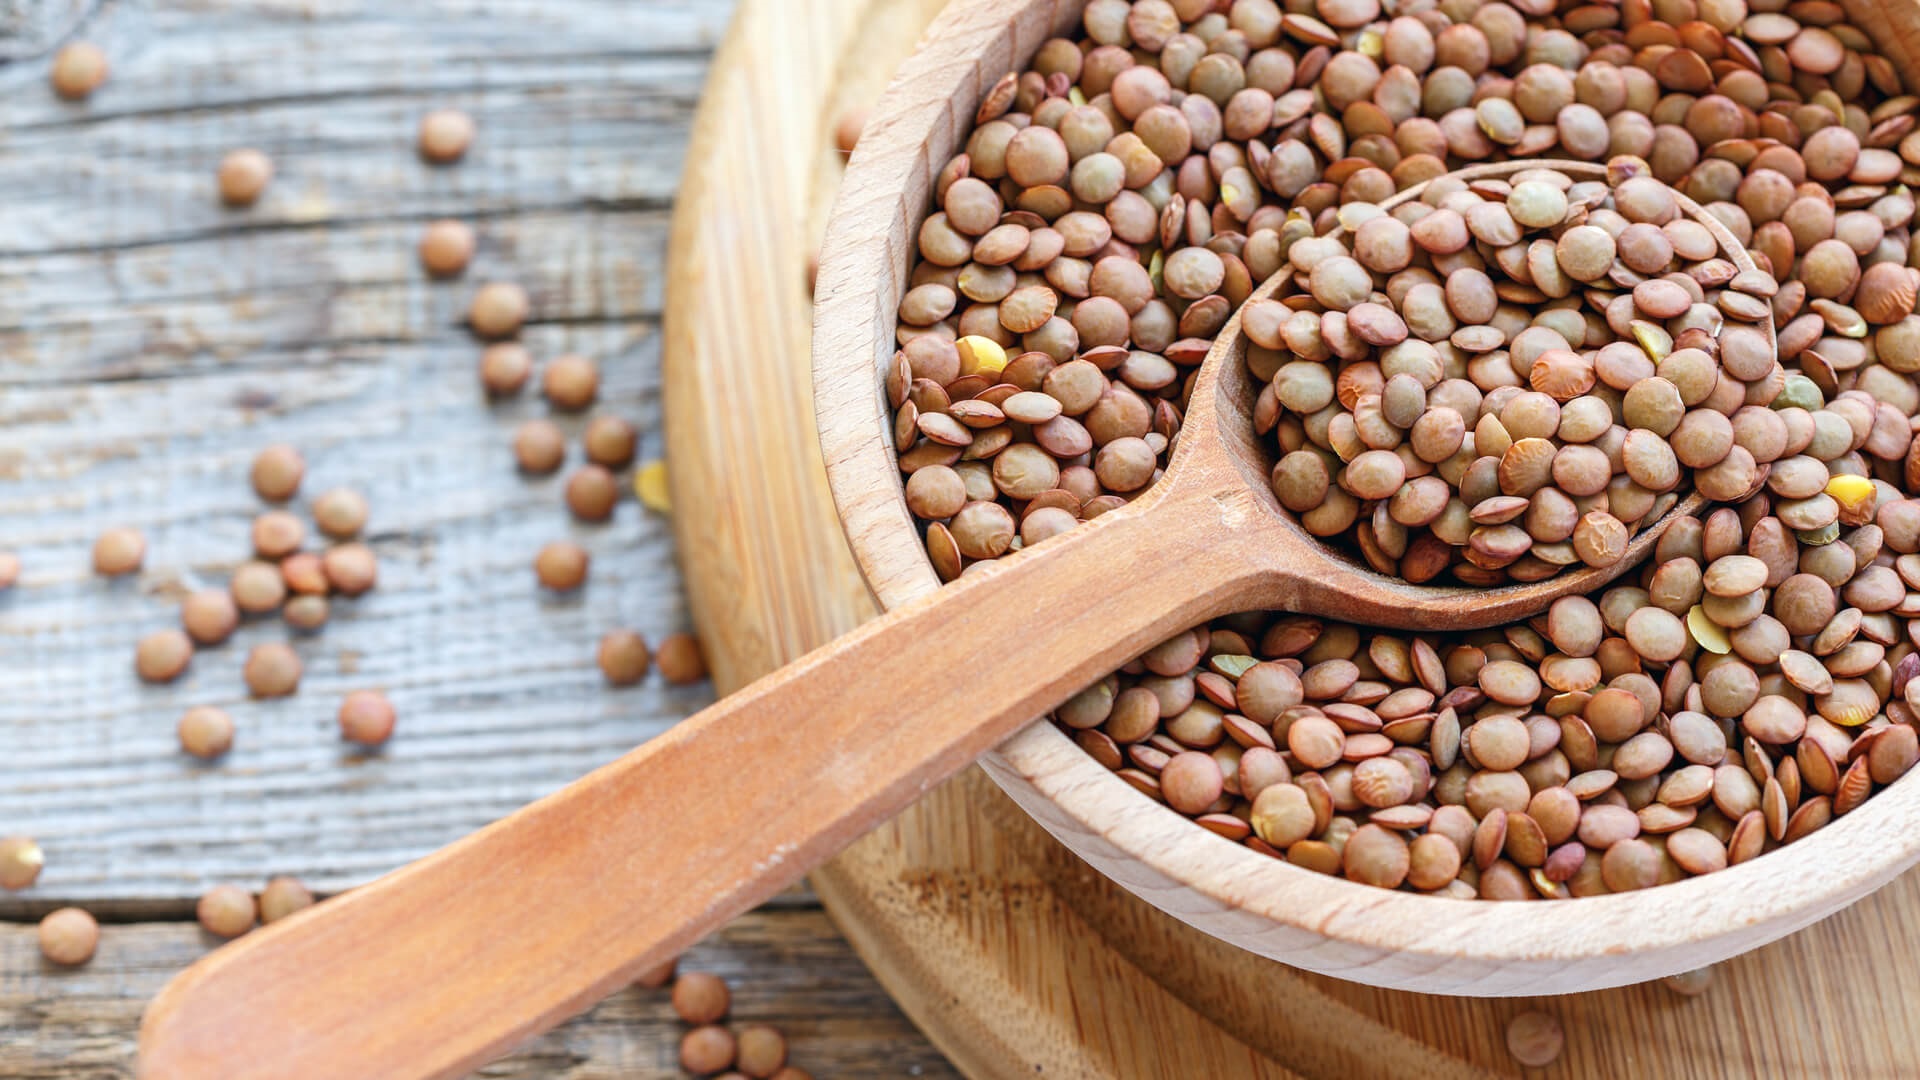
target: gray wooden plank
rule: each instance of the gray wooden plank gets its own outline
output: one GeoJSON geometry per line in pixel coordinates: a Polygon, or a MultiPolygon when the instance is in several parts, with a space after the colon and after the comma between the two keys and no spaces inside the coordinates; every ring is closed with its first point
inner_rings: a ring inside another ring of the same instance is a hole
{"type": "Polygon", "coordinates": [[[547,412],[536,396],[490,407],[474,383],[478,346],[459,324],[474,284],[495,277],[523,281],[536,311],[524,340],[539,358],[577,350],[605,363],[602,407],[639,424],[645,453],[658,454],[660,282],[668,214],[691,110],[727,5],[683,2],[109,3],[84,28],[113,57],[114,79],[83,107],[52,98],[41,60],[0,66],[0,328],[0,543],[26,560],[24,580],[0,601],[0,830],[39,836],[49,863],[36,888],[0,901],[0,915],[23,916],[69,899],[124,912],[179,911],[208,885],[294,871],[324,891],[348,887],[445,843],[617,755],[710,699],[707,688],[605,690],[592,660],[599,633],[626,624],[655,637],[686,626],[666,522],[627,499],[610,526],[577,526],[560,505],[562,479],[517,476],[507,443],[518,421],[547,412]],[[178,596],[218,582],[245,556],[247,523],[261,508],[244,479],[253,452],[284,440],[309,457],[307,496],[341,483],[367,491],[382,584],[363,599],[342,602],[322,634],[294,639],[308,670],[297,697],[249,702],[238,671],[251,644],[291,637],[276,620],[250,621],[230,644],[202,652],[179,684],[143,687],[129,670],[135,640],[174,621],[178,596]],[[339,696],[362,685],[386,687],[401,712],[399,735],[381,754],[350,753],[333,736],[339,696]],[[429,282],[416,267],[413,247],[423,221],[451,213],[481,226],[481,253],[462,282],[429,282]],[[218,207],[211,175],[223,151],[242,144],[266,148],[279,170],[266,199],[246,212],[218,207]],[[211,767],[178,754],[171,729],[180,711],[201,702],[229,707],[240,727],[234,753],[211,767]],[[418,116],[447,103],[473,112],[481,132],[466,162],[429,168],[412,151],[418,116]],[[596,554],[592,583],[576,598],[542,595],[528,567],[540,543],[571,534],[596,554]],[[101,582],[86,569],[92,537],[113,523],[143,527],[151,550],[137,581],[101,582]]]}
{"type": "MultiPolygon", "coordinates": [[[[686,970],[712,971],[729,981],[733,1002],[730,1024],[771,1023],[789,1039],[791,1061],[824,1080],[895,1080],[900,1077],[950,1078],[959,1076],[907,1021],[836,934],[823,912],[812,908],[750,913],[692,950],[683,961],[686,970]]],[[[137,1023],[144,1004],[171,975],[218,943],[190,924],[145,923],[103,926],[100,949],[88,967],[56,970],[39,958],[32,927],[0,925],[0,1075],[15,1080],[118,1080],[132,1076],[137,1023]]],[[[628,1080],[676,1076],[677,1042],[686,1029],[673,1014],[666,991],[634,987],[614,993],[588,1013],[474,1074],[499,1080],[628,1080]]]]}

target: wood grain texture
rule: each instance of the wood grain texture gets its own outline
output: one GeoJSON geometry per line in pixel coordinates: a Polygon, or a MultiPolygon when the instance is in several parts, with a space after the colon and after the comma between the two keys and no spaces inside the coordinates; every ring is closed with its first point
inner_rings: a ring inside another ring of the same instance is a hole
{"type": "MultiPolygon", "coordinates": [[[[1051,726],[1035,724],[985,763],[1013,797],[1068,846],[1151,903],[1201,929],[1264,956],[1381,987],[1483,997],[1588,990],[1643,981],[1714,963],[1800,928],[1879,887],[1920,857],[1920,785],[1897,785],[1835,827],[1750,863],[1657,890],[1533,908],[1387,892],[1302,870],[1197,829],[1094,762],[1051,726]]],[[[992,0],[955,0],[879,105],[862,152],[852,162],[823,253],[816,311],[816,405],[830,486],[863,573],[887,609],[923,604],[940,590],[902,496],[879,389],[881,367],[896,351],[893,314],[909,272],[912,241],[936,171],[960,143],[980,94],[1011,64],[1020,64],[1062,20],[1057,0],[1012,7],[992,0]]],[[[1252,433],[1238,312],[1215,341],[1188,406],[1178,449],[1157,487],[1123,508],[984,570],[983,577],[1018,572],[1051,553],[1073,558],[1076,534],[1126,526],[1112,518],[1157,522],[1156,542],[1098,569],[1129,568],[1111,589],[1154,578],[1161,557],[1172,551],[1191,577],[1191,597],[1219,601],[1216,612],[1277,608],[1400,628],[1464,628],[1536,614],[1562,586],[1591,590],[1650,551],[1658,528],[1646,530],[1613,570],[1488,591],[1420,589],[1379,577],[1331,554],[1277,508],[1252,433]]],[[[1036,591],[1034,612],[1049,626],[1072,607],[1036,591]]],[[[1478,165],[1471,175],[1506,175],[1528,164],[1478,165]]],[[[1130,610],[1142,619],[1164,609],[1136,601],[1130,610]]],[[[1126,619],[1108,618],[1116,635],[1138,629],[1126,619]]],[[[1571,162],[1568,169],[1603,174],[1599,166],[1571,162]]],[[[1730,233],[1715,235],[1742,262],[1730,233]]],[[[1287,283],[1275,276],[1255,296],[1287,283]]],[[[1058,648],[1063,665],[1080,656],[1058,648]]]]}
{"type": "Polygon", "coordinates": [[[625,499],[610,526],[576,526],[560,504],[561,477],[518,476],[507,441],[519,421],[548,413],[535,392],[489,408],[473,375],[478,346],[460,324],[477,282],[514,277],[529,287],[535,315],[523,338],[538,359],[577,350],[605,365],[600,406],[639,425],[645,455],[659,455],[660,264],[692,109],[726,6],[690,3],[498,3],[334,4],[299,13],[281,5],[113,3],[86,24],[113,61],[113,79],[83,106],[57,101],[46,88],[44,61],[0,68],[7,151],[0,163],[0,463],[0,544],[23,555],[24,580],[0,598],[0,723],[10,755],[0,786],[0,830],[38,835],[50,862],[34,890],[0,897],[0,915],[27,915],[70,900],[129,915],[181,914],[207,885],[295,871],[327,891],[354,885],[458,837],[630,748],[710,700],[706,688],[606,691],[592,652],[605,629],[631,625],[653,638],[687,625],[666,521],[625,499]],[[174,622],[185,590],[219,584],[247,552],[247,524],[262,507],[245,480],[252,454],[276,440],[302,447],[309,461],[306,495],[347,484],[368,493],[382,582],[369,596],[339,603],[325,632],[295,641],[307,667],[299,696],[249,702],[238,672],[250,645],[289,637],[278,621],[252,621],[170,687],[142,686],[130,671],[134,641],[174,622]],[[384,752],[366,757],[342,749],[332,716],[344,692],[384,686],[400,710],[400,733],[384,752]],[[414,244],[425,221],[450,214],[475,221],[480,253],[463,280],[429,283],[417,267],[414,244]],[[240,213],[219,207],[212,174],[221,154],[239,144],[264,148],[279,172],[261,204],[240,213]],[[419,115],[446,103],[470,110],[481,133],[462,166],[430,169],[412,148],[419,115]],[[597,554],[592,586],[573,598],[541,594],[529,568],[538,545],[570,534],[597,554]],[[229,708],[239,727],[235,750],[218,765],[197,765],[176,750],[178,713],[203,702],[229,708]],[[119,523],[145,529],[150,555],[138,580],[102,582],[87,569],[92,537],[119,523]]]}
{"type": "MultiPolygon", "coordinates": [[[[813,876],[814,884],[898,999],[971,1076],[1100,1075],[1191,1077],[1179,1052],[1199,1042],[1179,1018],[1199,1014],[1307,1075],[1329,1077],[1522,1076],[1504,1048],[1504,1024],[1519,1010],[1540,1007],[1564,1020],[1569,1049],[1553,1067],[1526,1075],[1719,1077],[1904,1076],[1920,1071],[1920,1041],[1904,1034],[1909,986],[1903,969],[1913,911],[1920,910],[1920,871],[1808,930],[1720,966],[1710,994],[1688,1000],[1654,984],[1563,997],[1487,1000],[1386,991],[1293,970],[1203,935],[1135,897],[1058,844],[975,770],[926,797],[813,876]],[[1064,1066],[1046,1051],[1046,1032],[1085,1032],[1083,1052],[1064,1066]],[[1150,1029],[1156,1037],[1133,1043],[1128,1034],[1150,1029]],[[1122,1030],[1102,1022],[1124,1017],[1122,1030]]],[[[791,366],[725,350],[685,353],[668,350],[667,389],[679,417],[698,409],[705,425],[727,427],[726,447],[755,460],[789,462],[811,449],[763,441],[711,392],[713,368],[742,365],[734,378],[779,399],[791,366]]],[[[815,490],[811,512],[798,518],[750,517],[764,558],[781,560],[780,539],[823,520],[825,495],[815,490]]],[[[675,527],[694,535],[733,519],[726,499],[702,493],[682,501],[675,527]]],[[[759,625],[704,622],[712,652],[763,657],[759,625]]],[[[833,603],[818,566],[788,559],[780,587],[796,603],[833,603]]],[[[726,599],[731,577],[694,575],[687,584],[697,614],[712,598],[726,599]]],[[[707,275],[719,275],[722,252],[675,252],[707,275]]],[[[793,483],[808,483],[811,472],[789,470],[793,483]]],[[[761,610],[776,610],[783,601],[763,597],[761,610]]]]}
{"type": "MultiPolygon", "coordinates": [[[[327,891],[360,883],[573,778],[706,703],[707,688],[606,690],[592,659],[596,637],[610,625],[638,626],[652,638],[687,625],[665,521],[624,502],[613,526],[572,527],[560,505],[560,480],[518,477],[506,441],[520,420],[547,414],[535,395],[488,408],[472,374],[478,347],[459,323],[478,280],[517,277],[534,293],[535,316],[523,338],[539,359],[577,349],[605,364],[601,408],[638,423],[646,457],[659,454],[660,265],[693,107],[728,6],[676,2],[412,4],[109,4],[85,28],[111,55],[113,80],[84,107],[51,98],[42,60],[0,67],[9,193],[0,224],[0,546],[27,554],[26,581],[0,598],[0,723],[10,755],[0,782],[0,833],[35,832],[52,860],[35,889],[0,896],[0,918],[32,918],[70,901],[115,920],[182,917],[206,885],[292,871],[327,891]],[[185,589],[220,583],[246,550],[249,458],[269,441],[295,442],[309,457],[308,495],[345,483],[370,492],[383,584],[300,645],[309,669],[300,697],[249,703],[237,674],[248,645],[285,636],[275,623],[253,623],[171,688],[141,688],[129,670],[132,641],[172,620],[185,589]],[[401,733],[384,753],[363,759],[339,748],[332,718],[341,691],[383,684],[402,709],[401,733]],[[428,284],[413,249],[427,219],[464,216],[481,230],[480,256],[464,280],[428,284]],[[574,601],[537,594],[527,565],[538,543],[571,533],[597,553],[593,585],[574,601]],[[204,701],[229,707],[241,725],[237,750],[216,767],[187,764],[171,734],[178,710],[204,701]],[[413,156],[418,115],[450,101],[476,116],[481,134],[465,165],[431,170],[413,156]],[[280,173],[261,205],[241,213],[217,207],[212,169],[233,145],[265,147],[280,173]],[[137,522],[152,542],[140,580],[105,585],[87,573],[87,548],[100,527],[137,522]]],[[[777,1022],[822,1077],[953,1074],[889,1002],[806,893],[788,894],[695,947],[687,962],[732,980],[738,1020],[777,1022]]],[[[26,1078],[131,1077],[139,1015],[163,982],[215,944],[190,923],[107,925],[100,954],[81,971],[54,971],[39,958],[31,925],[0,924],[0,1075],[26,1078]]],[[[583,1017],[476,1075],[574,1080],[672,1076],[680,1033],[661,993],[621,990],[583,1017]]],[[[84,6],[50,2],[0,6],[0,55],[43,54],[67,24],[32,42],[27,32],[84,6]]]]}
{"type": "MultiPolygon", "coordinates": [[[[957,1075],[891,1004],[815,904],[761,910],[730,925],[686,954],[681,970],[711,971],[728,980],[732,993],[731,1023],[773,1023],[789,1038],[792,1061],[822,1078],[890,1080],[907,1075],[939,1080],[957,1075]]],[[[54,970],[41,961],[31,927],[0,926],[0,1075],[15,1080],[116,1080],[133,1076],[132,1032],[147,1001],[171,975],[218,943],[191,923],[139,923],[104,926],[99,954],[85,969],[54,970]]],[[[677,1046],[686,1028],[673,1014],[666,991],[632,987],[615,992],[584,1016],[474,1073],[495,1080],[633,1080],[678,1077],[677,1046]]]]}
{"type": "Polygon", "coordinates": [[[142,1022],[140,1063],[150,1080],[327,1078],[343,1074],[427,1080],[456,1076],[569,1017],[790,884],[1080,688],[1178,629],[1230,610],[1247,569],[1212,557],[1214,495],[1171,479],[1158,492],[1053,541],[891,610],[740,689],[579,780],[397,871],[246,937],[195,964],[157,995],[142,1022]],[[1134,572],[1115,580],[1109,569],[1125,563],[1134,572]]]}
{"type": "MultiPolygon", "coordinates": [[[[808,348],[802,269],[841,172],[828,135],[841,110],[868,104],[939,4],[836,0],[805,5],[748,0],[715,64],[694,136],[695,163],[675,220],[665,378],[678,533],[688,571],[688,592],[719,686],[729,689],[794,657],[874,612],[833,512],[812,431],[809,370],[791,359],[808,348]],[[781,59],[793,41],[808,41],[839,61],[784,66],[781,59]],[[809,228],[765,211],[809,205],[809,228]],[[766,342],[791,342],[796,354],[769,349],[766,342]]],[[[1291,1074],[1239,1044],[1111,949],[1003,838],[1015,832],[1058,853],[1058,847],[974,771],[936,790],[811,876],[838,922],[908,1012],[970,1077],[1174,1077],[1196,1075],[1280,1077],[1291,1074]]]]}

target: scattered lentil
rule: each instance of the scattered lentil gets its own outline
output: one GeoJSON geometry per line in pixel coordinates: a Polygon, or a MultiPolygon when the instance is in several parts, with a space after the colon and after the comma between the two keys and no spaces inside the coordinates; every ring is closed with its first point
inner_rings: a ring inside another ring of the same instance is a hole
{"type": "Polygon", "coordinates": [[[220,197],[226,205],[237,208],[248,207],[257,202],[273,178],[275,168],[270,158],[259,149],[243,148],[231,151],[224,156],[217,171],[217,180],[220,197]]]}
{"type": "Polygon", "coordinates": [[[360,533],[370,513],[366,498],[356,491],[344,488],[334,488],[324,493],[313,502],[312,511],[316,525],[322,533],[336,540],[350,539],[360,533]]]}
{"type": "Polygon", "coordinates": [[[701,645],[694,635],[677,631],[664,637],[658,647],[654,661],[666,682],[672,685],[690,685],[706,678],[707,670],[701,645]]]}
{"type": "Polygon", "coordinates": [[[737,1045],[736,1068],[748,1077],[763,1080],[771,1077],[785,1065],[787,1054],[787,1044],[784,1035],[773,1027],[762,1024],[743,1025],[736,1034],[737,1045]]]}
{"type": "Polygon", "coordinates": [[[252,541],[255,553],[263,559],[280,559],[296,552],[305,538],[305,527],[298,517],[284,510],[272,510],[254,518],[251,529],[252,541]]]}
{"type": "Polygon", "coordinates": [[[146,550],[146,540],[139,530],[129,527],[113,527],[102,532],[93,546],[92,561],[95,572],[104,576],[121,576],[133,573],[141,568],[146,550]]]}
{"type": "Polygon", "coordinates": [[[135,664],[136,674],[146,682],[171,682],[185,671],[193,655],[193,643],[184,632],[176,629],[166,629],[147,635],[136,645],[135,664]]]}
{"type": "Polygon", "coordinates": [[[530,377],[533,365],[530,353],[524,346],[516,342],[501,342],[490,345],[482,351],[479,370],[482,386],[491,397],[505,397],[518,393],[530,377]]]}
{"type": "Polygon", "coordinates": [[[391,702],[383,692],[376,690],[357,690],[346,695],[339,708],[337,717],[341,735],[345,740],[369,747],[381,746],[391,737],[396,721],[396,712],[391,702]]]}
{"type": "Polygon", "coordinates": [[[598,663],[607,681],[613,686],[627,686],[640,683],[651,666],[651,654],[642,635],[632,630],[612,630],[603,636],[598,647],[598,663]]]}
{"type": "Polygon", "coordinates": [[[290,626],[298,630],[308,632],[315,631],[325,624],[330,615],[330,602],[325,596],[312,594],[296,595],[286,602],[281,612],[283,620],[290,626]]]}
{"type": "Polygon", "coordinates": [[[38,943],[43,956],[51,963],[62,966],[77,966],[86,964],[94,955],[98,945],[100,932],[97,921],[86,911],[72,906],[55,910],[44,917],[38,925],[38,943]]]}
{"type": "Polygon", "coordinates": [[[554,407],[570,411],[582,410],[591,405],[597,396],[599,385],[599,369],[593,361],[579,355],[567,354],[556,357],[548,363],[543,373],[543,393],[554,407]]]}
{"type": "Polygon", "coordinates": [[[204,930],[220,938],[231,939],[243,935],[255,927],[257,920],[257,906],[252,894],[237,885],[216,885],[201,896],[196,904],[196,918],[204,930]]]}
{"type": "Polygon", "coordinates": [[[259,699],[289,696],[296,691],[302,674],[303,666],[298,656],[291,647],[283,643],[271,642],[254,646],[249,652],[243,668],[243,677],[251,694],[259,699]]]}
{"type": "Polygon", "coordinates": [[[226,640],[238,626],[240,615],[232,594],[228,590],[215,588],[195,591],[181,601],[181,625],[195,643],[202,645],[216,645],[226,640]]]}
{"type": "Polygon", "coordinates": [[[638,985],[651,989],[656,989],[667,986],[677,974],[678,958],[674,957],[653,968],[643,972],[635,981],[638,985]]]}
{"type": "Polygon", "coordinates": [[[418,136],[419,151],[429,163],[445,164],[457,161],[467,152],[475,133],[475,123],[467,113],[453,109],[438,109],[425,114],[420,124],[418,136]]]}
{"type": "Polygon", "coordinates": [[[844,154],[850,154],[855,148],[868,119],[868,109],[855,107],[844,110],[836,120],[833,135],[835,148],[844,154]]]}
{"type": "Polygon", "coordinates": [[[481,286],[475,293],[469,306],[468,321],[474,333],[483,338],[494,339],[510,337],[518,333],[527,318],[530,308],[529,299],[524,289],[516,283],[504,282],[489,282],[481,286]]]}
{"type": "Polygon", "coordinates": [[[1564,1048],[1565,1036],[1560,1022],[1549,1014],[1534,1011],[1517,1014],[1509,1023],[1506,1034],[1509,1051],[1516,1061],[1527,1068],[1544,1068],[1557,1059],[1564,1048]]]}
{"type": "Polygon", "coordinates": [[[1711,986],[1714,970],[1710,967],[1703,967],[1668,977],[1662,980],[1665,986],[1679,995],[1690,997],[1698,996],[1706,992],[1711,986]]]}
{"type": "Polygon", "coordinates": [[[276,876],[268,881],[258,897],[260,917],[263,924],[270,924],[311,906],[316,902],[313,894],[300,880],[289,876],[276,876]]]}
{"type": "Polygon", "coordinates": [[[727,1015],[731,1000],[728,986],[719,976],[705,972],[687,972],[680,974],[674,983],[671,993],[672,1007],[683,1022],[694,1025],[705,1025],[717,1023],[727,1015]]]}
{"type": "Polygon", "coordinates": [[[696,1076],[708,1076],[720,1073],[733,1065],[736,1053],[736,1037],[725,1028],[718,1025],[704,1025],[687,1032],[682,1038],[679,1055],[682,1068],[696,1076]]]}
{"type": "Polygon", "coordinates": [[[252,465],[250,477],[253,488],[262,499],[277,502],[289,499],[296,493],[304,477],[305,461],[296,449],[283,444],[274,444],[260,451],[252,465]]]}
{"type": "Polygon", "coordinates": [[[235,729],[232,719],[224,710],[211,706],[197,706],[187,710],[178,722],[177,733],[181,748],[190,755],[205,760],[213,760],[225,754],[232,746],[235,729]]]}
{"type": "Polygon", "coordinates": [[[609,469],[623,469],[633,461],[637,445],[637,432],[631,424],[621,418],[602,415],[590,421],[583,436],[583,443],[588,460],[609,469]]]}
{"type": "Polygon", "coordinates": [[[590,522],[604,522],[612,517],[619,496],[619,484],[608,469],[595,463],[581,466],[568,478],[565,489],[565,500],[575,519],[590,522]]]}
{"type": "Polygon", "coordinates": [[[555,541],[543,546],[535,560],[535,571],[540,584],[549,589],[565,592],[578,588],[586,581],[591,560],[585,549],[569,541],[555,541]]]}
{"type": "Polygon", "coordinates": [[[423,267],[429,275],[438,278],[456,277],[467,268],[476,249],[476,236],[471,226],[459,220],[442,219],[430,223],[423,232],[419,244],[419,257],[423,267]]]}
{"type": "Polygon", "coordinates": [[[286,596],[287,588],[286,580],[278,567],[266,562],[250,561],[236,568],[230,580],[229,591],[234,602],[240,611],[250,614],[262,614],[278,610],[286,596]]]}
{"type": "Polygon", "coordinates": [[[74,41],[63,46],[56,52],[50,70],[50,83],[56,94],[62,98],[71,101],[83,100],[105,83],[109,73],[109,63],[103,50],[92,42],[74,41]]]}
{"type": "Polygon", "coordinates": [[[35,840],[24,836],[9,836],[0,839],[0,887],[10,891],[16,891],[28,888],[36,881],[44,865],[44,853],[35,840]]]}
{"type": "Polygon", "coordinates": [[[322,557],[323,569],[334,590],[348,597],[356,597],[372,589],[377,582],[378,562],[371,548],[360,542],[349,542],[330,548],[322,557]]]}
{"type": "Polygon", "coordinates": [[[565,436],[555,424],[545,419],[534,419],[524,423],[517,429],[513,441],[513,447],[520,469],[529,473],[543,475],[557,470],[565,459],[565,436]]]}

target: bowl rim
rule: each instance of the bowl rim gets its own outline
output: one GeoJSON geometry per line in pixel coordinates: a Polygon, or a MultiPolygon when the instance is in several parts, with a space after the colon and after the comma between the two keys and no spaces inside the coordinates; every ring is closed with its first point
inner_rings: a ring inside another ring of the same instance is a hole
{"type": "MultiPolygon", "coordinates": [[[[1370,967],[1364,953],[1390,952],[1437,963],[1465,958],[1542,973],[1586,960],[1617,964],[1624,978],[1586,977],[1574,989],[1644,980],[1717,961],[1800,928],[1869,893],[1920,857],[1920,783],[1893,784],[1815,834],[1736,866],[1638,892],[1524,905],[1388,890],[1314,873],[1217,836],[1136,791],[1047,722],[1036,722],[998,747],[986,762],[990,774],[1064,842],[1148,902],[1245,948],[1359,981],[1445,991],[1451,988],[1370,967]],[[1301,947],[1328,938],[1363,951],[1317,964],[1301,947]],[[1658,959],[1651,966],[1622,961],[1630,953],[1658,959]],[[1227,928],[1215,915],[1253,916],[1227,928]]],[[[894,315],[936,171],[971,129],[974,107],[1001,72],[1017,70],[1043,40],[1074,25],[1081,5],[1073,0],[955,0],[936,20],[877,105],[846,173],[823,246],[816,286],[814,366],[816,419],[830,488],[857,564],[881,606],[890,609],[940,588],[906,504],[893,449],[880,375],[895,352],[894,315]]],[[[1475,967],[1452,992],[1484,993],[1472,981],[1488,973],[1475,967]]],[[[1238,333],[1238,310],[1221,336],[1238,333]]]]}

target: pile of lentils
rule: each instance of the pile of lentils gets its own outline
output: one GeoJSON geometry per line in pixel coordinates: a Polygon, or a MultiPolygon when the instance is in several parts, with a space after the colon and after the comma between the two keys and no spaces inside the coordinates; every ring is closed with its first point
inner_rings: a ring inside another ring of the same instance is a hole
{"type": "Polygon", "coordinates": [[[1275,455],[1275,494],[1312,528],[1386,574],[1487,585],[1617,560],[1634,530],[1691,490],[1710,505],[1670,524],[1647,561],[1604,590],[1502,630],[1418,636],[1278,612],[1244,612],[1174,636],[1066,703],[1054,722],[1137,789],[1226,838],[1303,867],[1385,887],[1500,899],[1560,898],[1634,889],[1722,868],[1811,833],[1906,773],[1920,756],[1909,689],[1920,663],[1920,458],[1912,457],[1920,397],[1920,257],[1908,184],[1920,180],[1919,100],[1838,5],[1807,0],[1642,0],[1621,5],[1381,0],[1092,0],[1074,37],[1051,40],[986,94],[965,148],[940,170],[886,380],[908,501],[943,579],[1075,527],[1138,496],[1164,469],[1199,361],[1258,284],[1291,263],[1293,292],[1246,309],[1250,361],[1275,455]],[[1382,213],[1394,195],[1473,163],[1539,157],[1607,164],[1604,185],[1536,169],[1491,182],[1441,181],[1382,213]],[[1744,271],[1706,225],[1710,217],[1758,270],[1744,271]]]}
{"type": "Polygon", "coordinates": [[[747,1024],[730,1028],[723,1023],[732,1007],[731,989],[720,976],[706,972],[679,972],[677,959],[641,975],[635,985],[654,990],[670,985],[671,1004],[678,1018],[689,1027],[679,1046],[679,1066],[691,1075],[758,1080],[812,1080],[812,1073],[788,1063],[788,1044],[783,1032],[769,1024],[747,1024]]]}
{"type": "Polygon", "coordinates": [[[1752,495],[1776,446],[1736,440],[1735,421],[1761,423],[1786,380],[1767,328],[1727,320],[1767,321],[1774,278],[1721,257],[1709,226],[1683,216],[1673,189],[1645,174],[1644,160],[1620,156],[1607,164],[1613,183],[1527,169],[1506,180],[1441,177],[1390,213],[1369,202],[1342,207],[1343,228],[1319,237],[1301,220],[1284,252],[1294,273],[1278,294],[1246,305],[1247,365],[1262,388],[1253,414],[1258,434],[1274,433],[1282,455],[1271,476],[1274,494],[1317,537],[1348,536],[1374,570],[1422,583],[1446,574],[1473,586],[1542,580],[1571,565],[1609,568],[1620,561],[1637,526],[1662,516],[1688,487],[1719,502],[1752,495]]]}

